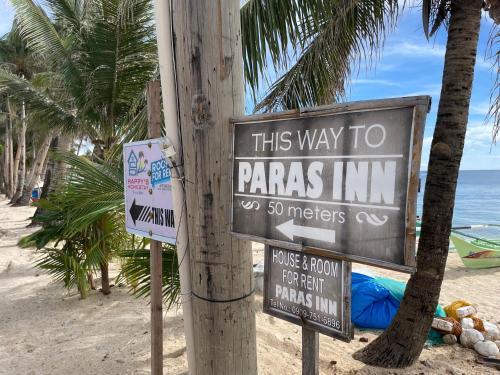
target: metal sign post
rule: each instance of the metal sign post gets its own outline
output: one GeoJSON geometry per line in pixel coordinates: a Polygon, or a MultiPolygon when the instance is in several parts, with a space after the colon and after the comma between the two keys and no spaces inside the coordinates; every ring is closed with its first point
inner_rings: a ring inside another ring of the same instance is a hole
{"type": "Polygon", "coordinates": [[[331,105],[307,110],[251,116],[233,121],[233,183],[231,232],[242,238],[300,250],[306,247],[321,249],[349,260],[411,273],[415,264],[415,215],[421,148],[425,118],[430,102],[430,97],[410,97],[331,105]]]}

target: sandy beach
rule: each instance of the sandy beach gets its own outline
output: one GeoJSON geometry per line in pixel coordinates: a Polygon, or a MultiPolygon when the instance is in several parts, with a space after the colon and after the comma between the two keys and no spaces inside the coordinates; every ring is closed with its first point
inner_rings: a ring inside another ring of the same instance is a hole
{"type": "MultiPolygon", "coordinates": [[[[31,266],[36,256],[33,250],[19,248],[16,244],[19,238],[35,230],[26,226],[34,211],[32,207],[10,208],[4,198],[0,196],[0,375],[131,374],[149,374],[149,308],[147,299],[138,299],[130,295],[124,287],[114,287],[109,297],[93,290],[85,301],[74,290],[70,293],[60,285],[53,283],[49,276],[31,266]]],[[[379,369],[364,365],[351,358],[352,353],[365,345],[359,338],[373,340],[379,332],[356,330],[354,341],[348,344],[321,335],[320,343],[321,374],[403,374],[407,375],[436,374],[497,374],[497,371],[476,363],[476,353],[456,345],[425,348],[416,364],[408,369],[400,370],[379,369]]],[[[458,299],[466,299],[478,305],[480,317],[495,323],[500,323],[500,269],[472,270],[465,269],[456,253],[450,253],[440,300],[443,305],[458,299]]],[[[262,295],[257,294],[257,341],[259,374],[301,374],[300,328],[262,313],[262,295]]],[[[164,374],[187,374],[187,367],[181,309],[172,309],[164,315],[164,374]]],[[[355,265],[353,270],[366,269],[375,274],[405,280],[407,275],[363,266],[355,265]]],[[[254,263],[263,257],[262,246],[255,244],[254,249],[254,263]]]]}

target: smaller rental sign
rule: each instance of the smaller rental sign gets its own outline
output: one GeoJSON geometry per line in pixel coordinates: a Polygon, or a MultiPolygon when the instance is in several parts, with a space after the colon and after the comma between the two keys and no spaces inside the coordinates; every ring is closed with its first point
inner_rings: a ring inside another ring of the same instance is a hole
{"type": "Polygon", "coordinates": [[[124,172],[126,228],[127,232],[156,240],[175,244],[176,234],[171,187],[170,169],[167,162],[162,153],[160,139],[154,139],[125,144],[123,149],[124,161],[124,172]]]}
{"type": "Polygon", "coordinates": [[[351,290],[351,275],[350,262],[323,256],[271,246],[267,246],[265,252],[264,312],[299,325],[307,325],[319,332],[348,342],[352,339],[353,330],[351,324],[350,312],[351,290]]]}

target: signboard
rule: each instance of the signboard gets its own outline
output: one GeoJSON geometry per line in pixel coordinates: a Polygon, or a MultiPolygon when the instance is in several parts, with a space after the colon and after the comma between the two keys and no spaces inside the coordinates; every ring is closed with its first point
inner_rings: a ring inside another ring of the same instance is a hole
{"type": "Polygon", "coordinates": [[[350,313],[351,293],[351,271],[350,262],[272,246],[268,246],[265,251],[264,312],[302,326],[306,325],[315,330],[330,336],[349,342],[353,336],[350,313]]]}
{"type": "Polygon", "coordinates": [[[125,144],[123,148],[124,162],[124,172],[126,228],[128,232],[156,240],[175,244],[176,234],[171,187],[170,169],[163,155],[160,139],[153,139],[125,144]]]}
{"type": "Polygon", "coordinates": [[[346,259],[411,272],[415,256],[415,210],[424,122],[430,101],[429,97],[406,98],[352,103],[315,108],[304,112],[288,112],[247,117],[233,122],[233,180],[231,232],[243,238],[299,250],[309,247],[327,250],[346,259]]]}

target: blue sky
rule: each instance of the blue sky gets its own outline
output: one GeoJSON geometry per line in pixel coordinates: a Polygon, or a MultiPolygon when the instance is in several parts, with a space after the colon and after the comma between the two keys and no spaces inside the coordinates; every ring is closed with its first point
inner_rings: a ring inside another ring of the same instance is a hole
{"type": "MultiPolygon", "coordinates": [[[[427,117],[422,154],[421,170],[427,170],[430,146],[435,125],[440,93],[447,32],[443,29],[428,42],[423,33],[420,6],[405,6],[400,16],[396,28],[388,34],[380,57],[369,69],[363,63],[357,75],[351,77],[351,82],[347,90],[347,101],[363,100],[416,95],[432,95],[432,108],[427,117]]],[[[467,135],[461,169],[466,170],[489,169],[500,169],[500,144],[496,146],[492,144],[492,122],[486,123],[486,115],[488,111],[490,94],[495,77],[491,62],[487,57],[487,44],[492,22],[487,16],[483,15],[474,82],[467,135]]],[[[247,94],[246,110],[253,108],[253,101],[247,94]]],[[[262,97],[264,93],[263,89],[258,95],[262,97]]],[[[419,4],[417,0],[409,2],[419,4]]]]}
{"type": "MultiPolygon", "coordinates": [[[[423,34],[420,9],[416,8],[405,9],[396,29],[387,38],[381,59],[372,70],[361,69],[358,77],[353,77],[347,100],[355,100],[414,95],[432,95],[432,108],[427,117],[421,167],[423,171],[427,169],[429,150],[435,124],[440,92],[446,42],[446,30],[442,31],[428,42],[423,34]]],[[[484,15],[481,24],[481,29],[470,110],[469,121],[461,169],[500,169],[500,146],[492,145],[492,122],[486,123],[485,121],[489,106],[490,92],[495,78],[491,62],[487,57],[487,43],[492,24],[491,20],[484,15]]]]}
{"type": "MultiPolygon", "coordinates": [[[[380,58],[370,70],[362,66],[358,75],[353,77],[347,92],[347,101],[414,95],[432,95],[432,108],[427,118],[422,156],[422,171],[427,169],[429,150],[435,123],[440,91],[446,39],[446,32],[443,30],[428,42],[422,32],[420,7],[407,7],[400,16],[397,28],[389,34],[380,58]]],[[[487,58],[487,42],[492,23],[487,16],[483,15],[475,74],[466,142],[461,169],[500,169],[500,146],[492,145],[492,123],[484,123],[489,104],[490,91],[495,77],[490,62],[487,58]]],[[[12,22],[13,12],[7,0],[0,0],[0,36],[9,30],[12,22]]],[[[247,95],[247,108],[251,107],[252,99],[247,95]]]]}

